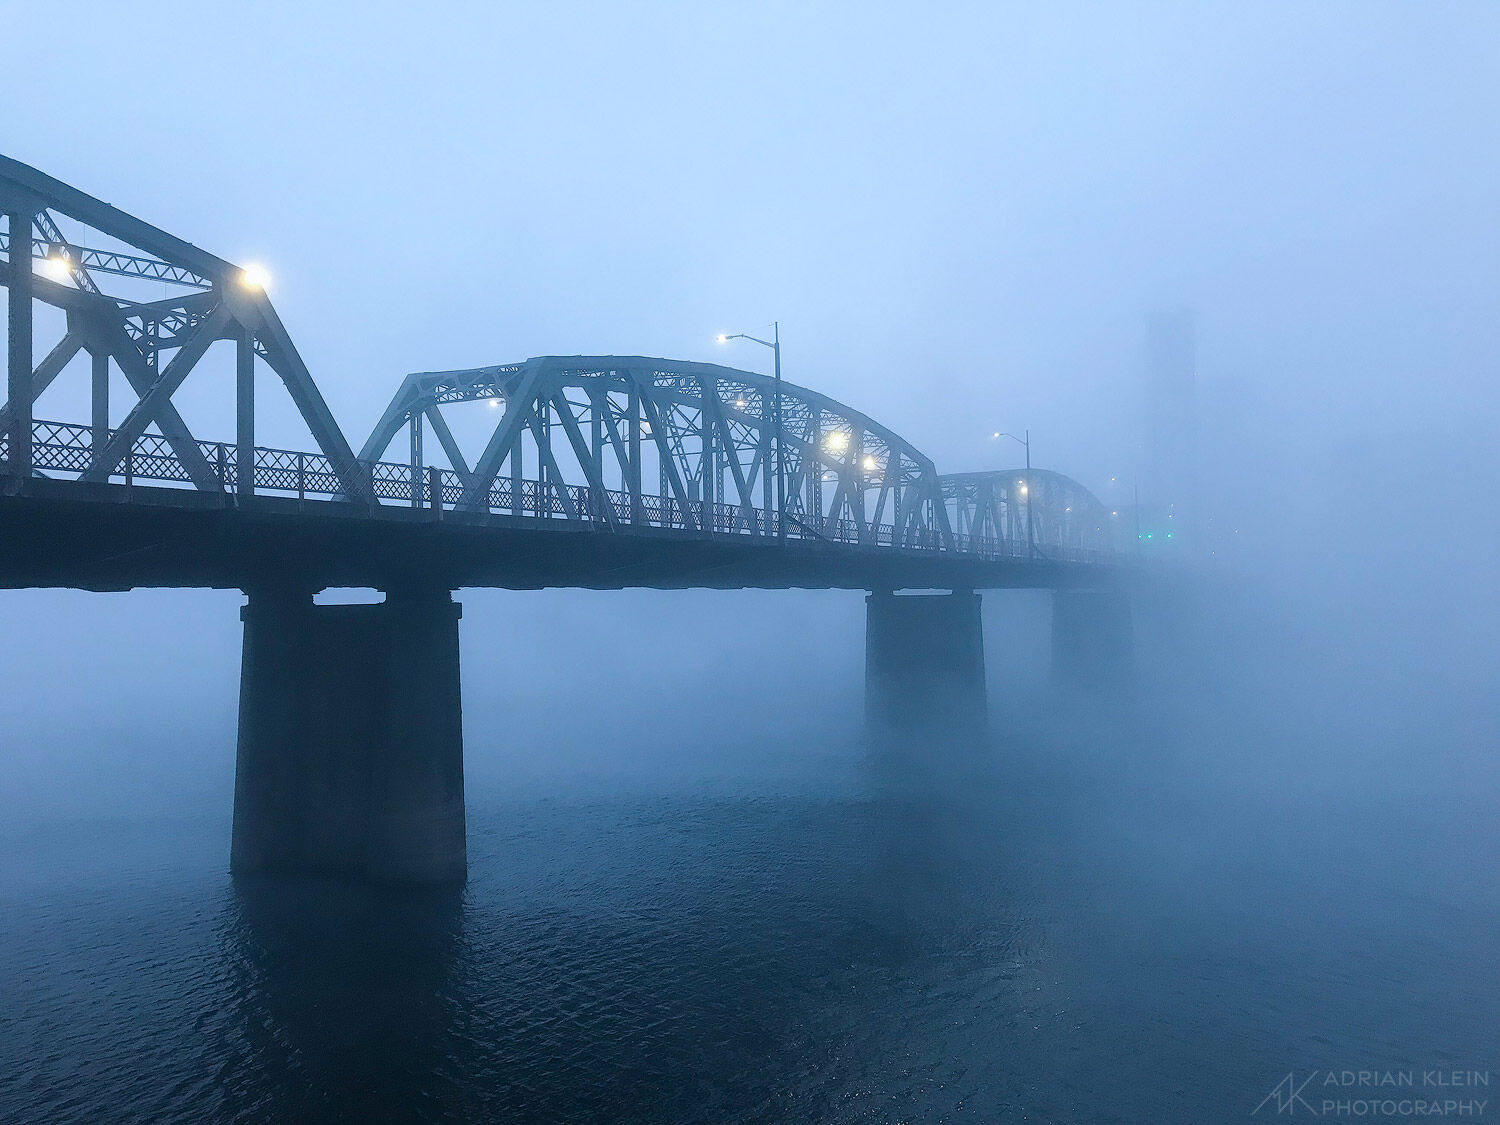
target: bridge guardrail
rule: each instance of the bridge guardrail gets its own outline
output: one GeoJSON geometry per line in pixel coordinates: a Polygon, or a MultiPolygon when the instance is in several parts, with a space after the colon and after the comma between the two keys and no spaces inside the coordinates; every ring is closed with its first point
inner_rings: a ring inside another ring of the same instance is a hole
{"type": "MultiPolygon", "coordinates": [[[[538,480],[498,477],[485,498],[490,513],[526,518],[579,520],[602,530],[616,524],[759,536],[776,534],[776,514],[753,506],[691,500],[685,504],[671,496],[643,495],[635,502],[627,491],[538,480]]],[[[1037,556],[1049,560],[1101,564],[1115,560],[1116,553],[1077,545],[1042,543],[1033,548],[1025,542],[954,533],[952,549],[941,545],[932,531],[899,532],[893,524],[863,525],[846,517],[811,526],[788,517],[788,538],[972,555],[988,560],[1037,556]]],[[[425,471],[404,462],[359,462],[378,500],[446,510],[458,508],[465,499],[465,481],[456,471],[429,466],[425,471]]],[[[301,498],[342,496],[338,472],[326,455],[256,446],[254,450],[253,490],[289,493],[301,498]]],[[[92,426],[40,420],[33,423],[33,459],[36,469],[81,474],[91,467],[95,445],[92,426]]],[[[142,479],[191,486],[192,478],[164,436],[147,433],[132,442],[111,477],[128,485],[142,479]]],[[[199,441],[196,445],[215,472],[220,488],[232,494],[240,483],[235,444],[199,441]]],[[[0,437],[0,461],[4,460],[6,441],[0,437]]],[[[115,431],[101,437],[101,447],[115,431]]]]}

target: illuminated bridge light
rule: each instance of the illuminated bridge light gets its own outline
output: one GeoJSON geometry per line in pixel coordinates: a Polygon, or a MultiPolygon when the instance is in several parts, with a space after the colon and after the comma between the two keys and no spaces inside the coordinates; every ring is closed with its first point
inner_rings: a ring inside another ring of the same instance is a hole
{"type": "Polygon", "coordinates": [[[241,284],[250,289],[267,290],[270,285],[270,273],[265,267],[258,264],[252,263],[243,268],[240,278],[241,284]]]}
{"type": "Polygon", "coordinates": [[[863,460],[863,468],[869,472],[874,472],[878,466],[875,456],[867,455],[863,460]]]}
{"type": "Polygon", "coordinates": [[[842,452],[847,446],[849,438],[847,434],[842,431],[833,431],[826,436],[825,443],[826,448],[835,452],[842,452]]]}
{"type": "Polygon", "coordinates": [[[68,282],[71,278],[71,270],[67,258],[60,253],[54,253],[43,259],[40,264],[42,273],[53,281],[60,282],[68,282]]]}

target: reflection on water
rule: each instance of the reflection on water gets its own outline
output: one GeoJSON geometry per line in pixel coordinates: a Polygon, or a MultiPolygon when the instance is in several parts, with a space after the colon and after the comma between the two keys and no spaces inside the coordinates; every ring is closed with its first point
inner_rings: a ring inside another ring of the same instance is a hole
{"type": "Polygon", "coordinates": [[[1432,810],[1279,806],[1166,787],[1115,723],[1109,741],[1071,747],[1010,731],[988,745],[853,748],[826,771],[755,788],[720,782],[670,788],[631,783],[590,798],[571,786],[525,795],[471,794],[471,881],[463,892],[391,893],[318,882],[228,880],[226,820],[35,826],[7,836],[0,902],[0,1120],[506,1120],[529,1121],[1240,1120],[1294,1066],[1484,1065],[1495,1057],[1495,894],[1437,855],[1493,855],[1461,808],[1447,809],[1445,836],[1431,836],[1432,810]]]}
{"type": "Polygon", "coordinates": [[[380,891],[315,880],[238,878],[225,901],[220,942],[245,1053],[254,1063],[225,1078],[225,1106],[280,1120],[300,1115],[315,1107],[335,1105],[354,1120],[377,1120],[392,1104],[392,1092],[413,1109],[429,1102],[421,1077],[439,1070],[448,1041],[463,915],[461,891],[380,891]]]}

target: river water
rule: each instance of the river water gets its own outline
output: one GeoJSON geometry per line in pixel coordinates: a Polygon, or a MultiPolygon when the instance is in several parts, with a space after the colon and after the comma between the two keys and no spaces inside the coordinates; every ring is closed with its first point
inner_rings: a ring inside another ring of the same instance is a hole
{"type": "MultiPolygon", "coordinates": [[[[997,706],[993,736],[981,743],[873,747],[856,735],[767,748],[767,766],[503,780],[472,770],[469,798],[470,883],[452,894],[375,892],[316,882],[233,883],[226,872],[230,813],[225,803],[78,818],[13,809],[0,834],[0,1122],[419,1120],[704,1122],[829,1121],[1221,1122],[1275,1117],[1274,1089],[1292,1074],[1315,1109],[1352,1096],[1338,1075],[1500,1072],[1500,895],[1494,786],[1406,773],[1308,771],[1306,750],[1251,712],[1039,697],[1024,706],[997,706]]],[[[1416,727],[1382,732],[1378,761],[1419,760],[1445,735],[1416,727]]],[[[756,733],[741,729],[723,746],[701,733],[678,763],[745,754],[756,733]]],[[[1474,1117],[1500,1120],[1494,1100],[1474,1117]]]]}

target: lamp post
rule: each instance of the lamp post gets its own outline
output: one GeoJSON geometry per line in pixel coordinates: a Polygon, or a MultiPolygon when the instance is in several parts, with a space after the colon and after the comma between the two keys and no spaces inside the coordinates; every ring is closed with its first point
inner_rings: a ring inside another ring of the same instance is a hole
{"type": "Polygon", "coordinates": [[[1030,482],[1031,462],[1029,428],[1023,431],[1024,437],[1006,432],[995,432],[994,438],[1006,437],[1016,441],[1025,447],[1025,475],[1023,489],[1026,496],[1027,536],[1028,540],[1028,558],[1035,558],[1034,526],[1032,516],[1032,498],[1030,494],[1030,482]]]}
{"type": "Polygon", "coordinates": [[[784,541],[786,537],[785,486],[783,458],[781,356],[779,338],[779,322],[773,322],[773,341],[767,341],[744,333],[720,334],[717,338],[718,343],[726,343],[735,339],[746,339],[772,349],[774,354],[774,381],[775,385],[773,415],[773,424],[775,447],[774,454],[777,500],[777,537],[784,541]]]}

